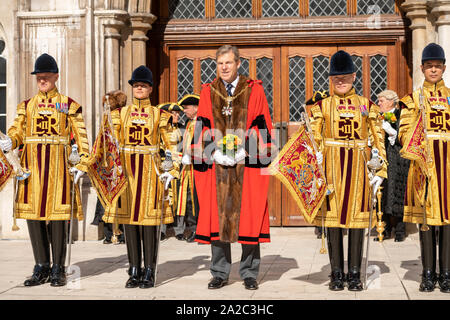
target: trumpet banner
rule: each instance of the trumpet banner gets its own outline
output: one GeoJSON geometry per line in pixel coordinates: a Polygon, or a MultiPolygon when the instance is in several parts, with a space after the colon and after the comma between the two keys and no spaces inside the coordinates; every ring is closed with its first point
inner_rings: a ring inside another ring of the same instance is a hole
{"type": "Polygon", "coordinates": [[[1,149],[0,152],[0,189],[1,191],[6,184],[8,180],[11,176],[13,172],[13,168],[2,151],[1,149]]]}
{"type": "Polygon", "coordinates": [[[319,168],[312,141],[303,125],[289,140],[269,167],[269,172],[282,182],[297,204],[307,222],[312,223],[326,196],[327,188],[326,181],[319,168]]]}
{"type": "Polygon", "coordinates": [[[127,186],[127,182],[121,162],[118,146],[114,137],[112,125],[108,122],[108,118],[105,114],[103,121],[103,124],[94,144],[88,164],[88,174],[96,189],[99,198],[104,208],[112,206],[116,202],[119,197],[125,190],[127,186]]]}
{"type": "Polygon", "coordinates": [[[412,129],[408,136],[404,145],[400,151],[400,154],[403,158],[415,161],[418,167],[415,167],[414,180],[414,185],[413,185],[416,196],[423,204],[425,193],[425,188],[426,178],[428,174],[427,157],[427,150],[425,137],[424,124],[422,114],[420,114],[419,118],[412,128],[412,129]]]}

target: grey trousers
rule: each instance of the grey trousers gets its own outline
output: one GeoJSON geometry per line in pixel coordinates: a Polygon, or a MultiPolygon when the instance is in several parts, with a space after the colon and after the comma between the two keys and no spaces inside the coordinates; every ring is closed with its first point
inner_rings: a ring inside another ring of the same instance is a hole
{"type": "MultiPolygon", "coordinates": [[[[223,279],[228,279],[231,268],[231,247],[230,243],[218,241],[213,241],[211,244],[212,256],[210,270],[213,277],[217,277],[223,279]]],[[[242,254],[240,264],[239,272],[241,279],[250,278],[256,279],[258,275],[261,258],[260,257],[260,248],[259,244],[255,245],[242,244],[242,254]]]]}

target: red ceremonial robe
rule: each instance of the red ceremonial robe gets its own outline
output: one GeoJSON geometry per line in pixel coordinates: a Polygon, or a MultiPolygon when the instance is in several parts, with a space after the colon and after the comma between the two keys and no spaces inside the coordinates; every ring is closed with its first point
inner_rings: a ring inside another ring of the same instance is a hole
{"type": "Polygon", "coordinates": [[[216,240],[227,242],[238,242],[244,244],[256,244],[262,242],[270,242],[269,223],[269,216],[267,198],[269,182],[269,175],[262,173],[262,169],[270,165],[270,156],[272,124],[267,101],[261,82],[253,80],[241,75],[235,90],[232,103],[233,111],[230,117],[222,114],[222,107],[227,105],[224,99],[227,95],[225,87],[220,79],[204,86],[201,92],[196,124],[192,146],[194,161],[194,175],[199,203],[199,214],[195,240],[200,243],[209,243],[216,240]],[[247,154],[246,159],[233,167],[226,167],[216,164],[212,159],[212,151],[219,148],[218,143],[228,130],[237,130],[230,132],[240,137],[247,154]]]}

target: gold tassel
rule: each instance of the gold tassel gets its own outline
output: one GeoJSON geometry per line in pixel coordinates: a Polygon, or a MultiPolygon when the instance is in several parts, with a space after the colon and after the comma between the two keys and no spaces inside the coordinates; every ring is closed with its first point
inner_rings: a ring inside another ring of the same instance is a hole
{"type": "Polygon", "coordinates": [[[118,236],[122,234],[122,233],[119,228],[119,225],[117,221],[116,220],[113,224],[113,235],[111,239],[111,240],[113,244],[117,244],[119,242],[118,237],[118,236]]]}
{"type": "Polygon", "coordinates": [[[328,196],[325,196],[325,198],[323,201],[321,210],[322,222],[321,239],[322,237],[322,246],[320,250],[320,254],[327,254],[327,250],[325,244],[325,231],[324,220],[324,216],[326,213],[326,197],[328,196]]]}

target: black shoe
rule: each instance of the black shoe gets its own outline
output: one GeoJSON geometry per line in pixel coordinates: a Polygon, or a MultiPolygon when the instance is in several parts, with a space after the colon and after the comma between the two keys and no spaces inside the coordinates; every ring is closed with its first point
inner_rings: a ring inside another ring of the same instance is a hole
{"type": "Polygon", "coordinates": [[[139,287],[142,288],[150,288],[155,286],[154,277],[154,272],[151,267],[146,267],[143,272],[142,279],[141,277],[141,282],[139,283],[139,287]]]}
{"type": "Polygon", "coordinates": [[[245,288],[249,290],[257,290],[258,288],[258,284],[255,278],[252,278],[248,277],[250,278],[245,278],[244,281],[245,288]]]}
{"type": "Polygon", "coordinates": [[[34,267],[33,273],[31,277],[24,282],[24,286],[35,286],[43,284],[48,281],[50,272],[50,270],[49,266],[37,264],[34,267]]]}
{"type": "Polygon", "coordinates": [[[436,273],[430,270],[424,270],[422,274],[422,278],[421,283],[419,289],[419,291],[424,292],[430,292],[434,291],[434,290],[436,283],[437,278],[436,273]]]}
{"type": "Polygon", "coordinates": [[[397,242],[402,242],[404,241],[406,237],[404,233],[397,233],[396,232],[394,241],[397,242]]]}
{"type": "Polygon", "coordinates": [[[126,244],[125,239],[120,239],[119,242],[119,244],[125,244],[125,242],[126,244]]]}
{"type": "Polygon", "coordinates": [[[177,240],[183,241],[184,239],[184,235],[182,234],[178,234],[175,236],[177,240]]]}
{"type": "Polygon", "coordinates": [[[106,237],[103,241],[103,244],[111,244],[112,243],[111,239],[106,239],[106,237]]]}
{"type": "Polygon", "coordinates": [[[162,241],[166,239],[167,238],[166,234],[162,232],[161,235],[160,240],[162,241]]]}
{"type": "Polygon", "coordinates": [[[362,291],[363,289],[362,283],[360,279],[360,273],[361,272],[352,270],[352,271],[349,272],[347,276],[347,280],[348,290],[351,291],[362,291]]]}
{"type": "Polygon", "coordinates": [[[438,279],[439,283],[440,291],[444,293],[450,293],[450,272],[448,271],[444,272],[441,272],[438,279]]]}
{"type": "Polygon", "coordinates": [[[54,287],[57,287],[66,285],[66,275],[64,269],[65,268],[61,266],[56,264],[53,264],[51,271],[50,278],[50,285],[54,287]]]}
{"type": "Polygon", "coordinates": [[[329,285],[329,289],[333,291],[339,291],[344,290],[345,276],[343,272],[339,270],[335,270],[337,271],[332,271],[332,272],[330,276],[331,279],[329,285]]]}
{"type": "Polygon", "coordinates": [[[141,271],[140,268],[133,266],[134,267],[130,267],[128,273],[130,276],[126,283],[126,288],[135,288],[139,286],[140,278],[141,271]]]}
{"type": "Polygon", "coordinates": [[[208,285],[208,289],[218,289],[222,287],[228,283],[228,280],[226,279],[222,279],[218,277],[214,277],[209,283],[208,285]]]}
{"type": "Polygon", "coordinates": [[[193,232],[187,237],[186,238],[186,242],[191,243],[195,241],[195,238],[196,234],[197,233],[193,232]]]}

